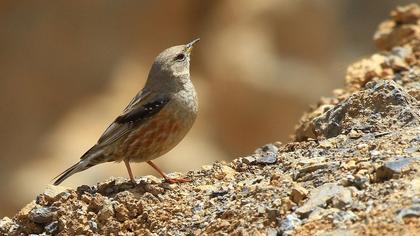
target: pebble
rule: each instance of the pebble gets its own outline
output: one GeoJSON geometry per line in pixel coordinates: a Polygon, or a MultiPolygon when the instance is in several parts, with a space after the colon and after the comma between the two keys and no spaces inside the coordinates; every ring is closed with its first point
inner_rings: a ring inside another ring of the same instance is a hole
{"type": "Polygon", "coordinates": [[[48,223],[52,221],[54,214],[54,212],[55,208],[49,207],[42,207],[40,208],[35,208],[30,211],[29,215],[29,219],[34,222],[37,223],[48,223]]]}
{"type": "Polygon", "coordinates": [[[256,155],[257,156],[255,161],[257,164],[261,164],[266,165],[273,164],[277,162],[278,151],[278,147],[272,144],[268,144],[260,148],[255,151],[256,155]]]}
{"type": "Polygon", "coordinates": [[[243,163],[250,165],[250,164],[254,164],[256,162],[256,158],[253,156],[246,156],[248,157],[243,157],[242,160],[243,163]]]}
{"type": "Polygon", "coordinates": [[[339,211],[333,214],[332,216],[333,224],[337,225],[341,225],[345,223],[350,221],[354,221],[358,219],[358,216],[351,211],[350,210],[348,211],[339,211]]]}
{"type": "Polygon", "coordinates": [[[267,214],[267,218],[271,221],[273,222],[277,222],[277,220],[280,215],[280,213],[278,209],[272,208],[266,208],[265,210],[267,214]]]}
{"type": "Polygon", "coordinates": [[[332,148],[334,146],[330,140],[331,139],[327,139],[319,141],[319,146],[323,148],[332,148]]]}
{"type": "Polygon", "coordinates": [[[228,194],[228,190],[222,190],[218,191],[212,191],[210,195],[211,198],[220,197],[225,195],[228,194]]]}
{"type": "Polygon", "coordinates": [[[279,235],[279,233],[276,229],[272,228],[268,228],[266,234],[266,236],[275,236],[279,235]]]}
{"type": "Polygon", "coordinates": [[[8,217],[4,217],[4,218],[0,220],[0,233],[3,232],[10,232],[16,229],[19,227],[13,220],[8,217]]]}
{"type": "Polygon", "coordinates": [[[226,165],[222,165],[221,168],[221,172],[223,176],[224,179],[229,180],[233,180],[236,173],[236,171],[232,168],[226,165]]]}
{"type": "Polygon", "coordinates": [[[302,168],[299,170],[299,174],[297,175],[301,176],[307,173],[313,172],[319,169],[321,169],[325,168],[329,166],[329,163],[315,163],[317,164],[313,164],[309,166],[302,168]]]}
{"type": "Polygon", "coordinates": [[[356,235],[352,232],[348,230],[341,229],[337,229],[335,230],[334,230],[326,232],[320,232],[315,235],[316,236],[354,236],[356,235]]]}
{"type": "Polygon", "coordinates": [[[420,217],[420,204],[414,204],[413,206],[406,208],[401,209],[396,212],[396,218],[397,222],[402,223],[400,224],[404,223],[403,218],[406,217],[413,216],[420,217]]]}
{"type": "Polygon", "coordinates": [[[298,208],[295,212],[299,215],[305,218],[309,216],[309,215],[316,207],[320,207],[325,206],[327,202],[336,197],[336,202],[342,202],[347,204],[349,200],[347,197],[350,195],[351,200],[351,191],[342,186],[340,186],[334,183],[327,183],[311,191],[308,201],[302,206],[298,208]]]}
{"type": "Polygon", "coordinates": [[[353,201],[352,199],[352,195],[350,190],[346,188],[344,188],[344,189],[338,192],[332,199],[332,206],[339,209],[343,209],[342,210],[352,205],[353,201]]]}
{"type": "Polygon", "coordinates": [[[293,213],[286,216],[284,220],[282,220],[278,229],[278,231],[282,233],[293,230],[303,222],[298,218],[296,214],[293,213]]]}
{"type": "Polygon", "coordinates": [[[328,216],[330,216],[340,211],[339,209],[335,208],[329,208],[325,209],[320,207],[315,207],[313,211],[309,214],[308,219],[310,221],[319,220],[324,218],[328,216]]]}
{"type": "Polygon", "coordinates": [[[76,188],[78,189],[76,191],[79,193],[91,193],[91,194],[95,193],[95,190],[97,190],[93,188],[90,186],[86,185],[82,185],[76,188]]]}
{"type": "Polygon", "coordinates": [[[94,221],[90,220],[89,219],[88,224],[90,228],[93,232],[96,232],[98,228],[97,223],[94,221]]]}
{"type": "Polygon", "coordinates": [[[303,187],[299,185],[295,185],[292,189],[290,196],[290,198],[294,203],[299,204],[307,197],[309,191],[303,187]]]}
{"type": "Polygon", "coordinates": [[[418,147],[414,146],[407,148],[404,150],[405,152],[410,154],[418,151],[420,149],[418,147]]]}
{"type": "Polygon", "coordinates": [[[48,185],[46,189],[43,194],[45,196],[47,201],[51,202],[55,201],[58,195],[64,192],[69,189],[64,187],[51,185],[48,185]]]}
{"type": "Polygon", "coordinates": [[[256,163],[259,164],[266,164],[264,165],[275,164],[277,161],[277,154],[275,153],[270,153],[272,152],[264,154],[256,159],[256,163]]]}
{"type": "Polygon", "coordinates": [[[383,181],[388,180],[392,178],[397,178],[402,174],[408,170],[409,165],[413,162],[417,160],[420,160],[420,158],[399,158],[401,159],[397,159],[385,162],[383,165],[376,170],[376,180],[379,181],[383,181]]]}
{"type": "Polygon", "coordinates": [[[52,222],[46,226],[45,227],[45,231],[49,234],[53,235],[57,233],[58,231],[59,223],[58,221],[54,221],[52,222]]]}
{"type": "Polygon", "coordinates": [[[98,213],[98,220],[100,221],[104,221],[113,216],[114,214],[114,209],[113,204],[109,201],[105,201],[103,206],[101,210],[98,213]]]}
{"type": "Polygon", "coordinates": [[[203,169],[205,171],[209,171],[213,169],[213,165],[204,165],[200,168],[203,169]]]}

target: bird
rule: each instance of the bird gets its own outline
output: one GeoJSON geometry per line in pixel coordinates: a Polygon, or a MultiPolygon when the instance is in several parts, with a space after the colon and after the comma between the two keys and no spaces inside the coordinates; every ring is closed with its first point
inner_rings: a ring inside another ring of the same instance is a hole
{"type": "Polygon", "coordinates": [[[198,110],[198,103],[196,91],[190,77],[190,58],[193,47],[200,39],[198,38],[186,44],[174,46],[164,50],[154,60],[143,88],[135,96],[122,112],[109,126],[100,137],[96,144],[83,154],[78,162],[54,178],[54,185],[59,185],[66,179],[74,174],[85,170],[96,165],[108,162],[124,162],[132,183],[136,183],[130,166],[130,162],[146,162],[152,167],[169,183],[180,183],[192,181],[186,178],[171,178],[156,165],[152,161],[168,152],[181,141],[192,127],[196,119],[198,110]]]}

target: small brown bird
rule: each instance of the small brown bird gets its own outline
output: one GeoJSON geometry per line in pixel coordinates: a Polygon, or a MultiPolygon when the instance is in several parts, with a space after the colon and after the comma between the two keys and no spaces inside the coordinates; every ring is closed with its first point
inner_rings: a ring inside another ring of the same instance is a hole
{"type": "Polygon", "coordinates": [[[96,165],[107,162],[117,162],[124,161],[131,180],[135,184],[135,181],[130,166],[130,162],[146,162],[162,175],[165,180],[171,183],[191,181],[183,178],[179,179],[170,178],[151,161],[156,158],[168,152],[180,142],[191,128],[197,116],[198,106],[196,93],[190,78],[190,57],[193,46],[200,39],[196,39],[188,44],[176,46],[166,49],[157,56],[153,64],[144,87],[132,100],[124,110],[105,131],[96,144],[83,155],[80,161],[56,177],[53,185],[58,185],[72,175],[96,165]]]}

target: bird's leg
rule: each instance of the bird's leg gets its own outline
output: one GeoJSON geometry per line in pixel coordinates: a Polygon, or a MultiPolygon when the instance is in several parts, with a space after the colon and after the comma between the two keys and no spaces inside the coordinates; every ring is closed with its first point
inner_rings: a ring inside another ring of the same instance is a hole
{"type": "Polygon", "coordinates": [[[171,178],[166,175],[160,168],[151,161],[147,161],[147,163],[155,169],[167,182],[172,183],[180,183],[191,182],[191,180],[186,178],[171,178]]]}
{"type": "Polygon", "coordinates": [[[129,162],[129,160],[124,159],[124,162],[126,166],[130,179],[133,184],[136,184],[135,180],[133,176],[129,162]]]}

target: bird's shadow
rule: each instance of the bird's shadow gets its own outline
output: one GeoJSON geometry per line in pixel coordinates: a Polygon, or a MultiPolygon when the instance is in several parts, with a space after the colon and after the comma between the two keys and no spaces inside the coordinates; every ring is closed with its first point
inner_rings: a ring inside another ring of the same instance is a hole
{"type": "Polygon", "coordinates": [[[170,190],[172,188],[169,183],[163,181],[159,182],[150,179],[146,177],[136,178],[136,184],[125,178],[118,177],[116,178],[112,177],[108,180],[93,186],[83,185],[78,187],[76,191],[79,195],[86,193],[95,194],[97,193],[107,197],[112,198],[119,193],[126,191],[131,193],[134,197],[138,199],[146,194],[150,194],[159,199],[160,199],[159,195],[164,194],[166,190],[170,190]]]}

